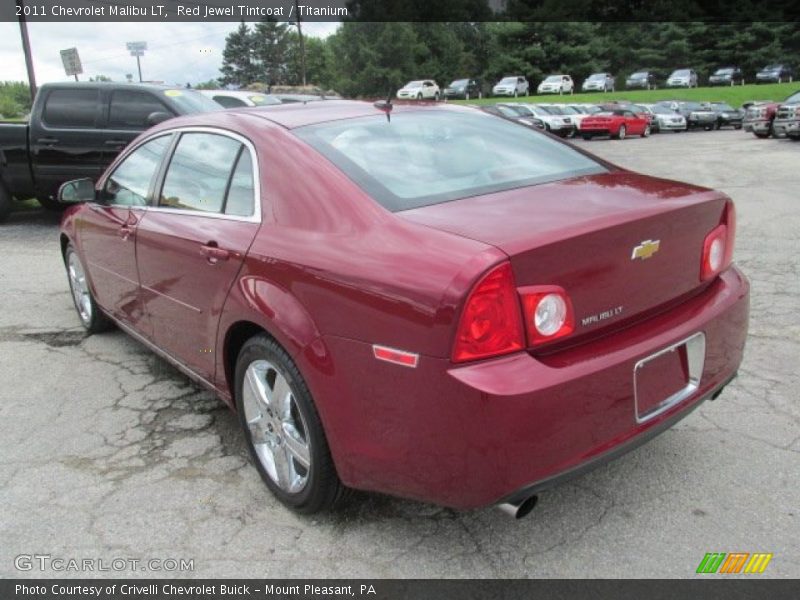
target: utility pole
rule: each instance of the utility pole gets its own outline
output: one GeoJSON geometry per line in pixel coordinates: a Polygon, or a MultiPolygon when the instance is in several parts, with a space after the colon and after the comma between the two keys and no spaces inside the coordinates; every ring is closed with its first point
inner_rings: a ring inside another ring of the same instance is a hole
{"type": "Polygon", "coordinates": [[[301,71],[302,85],[305,87],[307,83],[306,80],[306,58],[305,54],[304,41],[301,24],[301,17],[298,4],[298,0],[294,0],[296,17],[297,19],[296,23],[298,30],[299,39],[301,55],[301,71]]]}
{"type": "Polygon", "coordinates": [[[24,0],[16,0],[16,5],[19,9],[19,23],[22,42],[23,51],[25,58],[31,98],[32,103],[36,95],[37,89],[28,33],[27,24],[25,17],[25,13],[24,0]]]}

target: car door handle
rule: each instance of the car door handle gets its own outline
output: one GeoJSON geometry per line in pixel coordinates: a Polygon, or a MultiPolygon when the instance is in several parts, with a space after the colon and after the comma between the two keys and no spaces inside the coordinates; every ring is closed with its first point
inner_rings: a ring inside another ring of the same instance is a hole
{"type": "Polygon", "coordinates": [[[207,261],[211,264],[215,264],[219,261],[225,261],[229,259],[231,255],[230,251],[220,248],[215,244],[210,244],[201,245],[201,254],[206,257],[207,261]]]}
{"type": "Polygon", "coordinates": [[[42,138],[38,138],[37,143],[42,145],[51,146],[57,145],[60,141],[59,139],[50,137],[46,137],[42,138]]]}

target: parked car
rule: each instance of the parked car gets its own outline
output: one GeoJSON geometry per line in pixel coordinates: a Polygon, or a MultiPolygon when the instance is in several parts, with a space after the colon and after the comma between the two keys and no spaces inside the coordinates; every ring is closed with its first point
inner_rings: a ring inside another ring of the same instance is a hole
{"type": "Polygon", "coordinates": [[[271,95],[258,92],[238,90],[199,90],[201,94],[211,99],[224,108],[236,108],[275,105],[283,104],[280,99],[271,95]]]}
{"type": "Polygon", "coordinates": [[[649,90],[653,89],[657,89],[657,78],[654,72],[650,71],[639,71],[630,75],[626,80],[626,89],[645,89],[649,90]]]}
{"type": "Polygon", "coordinates": [[[743,73],[739,67],[733,66],[718,68],[709,78],[708,82],[710,86],[722,85],[733,86],[737,84],[744,85],[745,82],[743,73]]]}
{"type": "Polygon", "coordinates": [[[697,74],[693,69],[676,69],[667,79],[666,86],[671,88],[682,87],[688,88],[697,87],[699,82],[697,74]]]}
{"type": "Polygon", "coordinates": [[[593,91],[612,92],[615,90],[615,78],[609,73],[593,73],[583,81],[581,88],[583,92],[593,91]]]}
{"type": "Polygon", "coordinates": [[[460,79],[452,82],[444,91],[444,97],[450,99],[462,98],[468,100],[472,98],[482,98],[482,87],[480,81],[477,79],[460,79]]]}
{"type": "Polygon", "coordinates": [[[651,132],[650,120],[642,113],[636,113],[627,108],[618,108],[611,110],[605,110],[596,114],[588,116],[581,122],[578,132],[584,140],[590,140],[595,137],[606,136],[620,140],[624,139],[629,135],[639,135],[647,138],[651,132]]]}
{"type": "Polygon", "coordinates": [[[35,196],[44,207],[53,210],[64,209],[54,199],[61,184],[76,177],[98,177],[124,147],[141,132],[155,124],[178,115],[221,110],[219,105],[194,90],[142,84],[116,83],[46,83],[40,87],[34,102],[29,123],[0,123],[0,221],[10,212],[13,197],[22,200],[35,196]]]}
{"type": "Polygon", "coordinates": [[[569,137],[574,134],[575,128],[575,124],[571,118],[567,116],[560,115],[548,109],[544,106],[536,104],[518,103],[509,104],[507,105],[516,107],[525,112],[531,117],[535,117],[544,122],[545,130],[561,137],[569,137]]]}
{"type": "Polygon", "coordinates": [[[676,102],[676,109],[686,120],[688,130],[701,128],[707,131],[709,131],[715,128],[717,119],[717,114],[711,107],[698,102],[684,101],[676,102]]]}
{"type": "Polygon", "coordinates": [[[708,105],[716,114],[716,130],[723,127],[730,126],[737,130],[742,128],[744,116],[744,111],[734,108],[725,102],[712,102],[708,105]]]}
{"type": "Polygon", "coordinates": [[[734,202],[721,192],[630,172],[559,141],[463,106],[395,106],[387,123],[387,103],[332,101],[321,106],[297,104],[277,110],[230,110],[165,122],[142,136],[96,181],[76,181],[61,187],[60,201],[74,203],[61,219],[60,244],[78,320],[91,335],[114,323],[236,409],[245,444],[264,483],[282,504],[308,514],[336,506],[346,487],[391,494],[460,509],[499,505],[519,518],[532,508],[539,491],[630,451],[682,419],[705,400],[717,397],[738,371],[747,335],[749,283],[733,262],[734,202]]]}
{"type": "Polygon", "coordinates": [[[773,134],[777,137],[783,137],[784,135],[796,141],[800,140],[800,91],[797,91],[786,99],[777,109],[773,123],[773,134]]]}
{"type": "Polygon", "coordinates": [[[573,93],[574,89],[574,83],[569,75],[550,75],[543,80],[539,85],[537,89],[537,94],[549,94],[553,93],[560,94],[573,93]]]}
{"type": "Polygon", "coordinates": [[[440,96],[440,89],[434,80],[418,80],[409,82],[397,92],[397,99],[428,100],[438,101],[440,96]]]}
{"type": "Polygon", "coordinates": [[[687,130],[687,123],[685,117],[675,110],[660,104],[651,104],[645,106],[650,110],[653,115],[653,119],[651,126],[654,132],[661,132],[668,131],[679,132],[687,130]]]}
{"type": "Polygon", "coordinates": [[[569,105],[563,104],[542,104],[538,105],[541,106],[552,114],[562,116],[568,118],[573,127],[570,137],[576,133],[581,121],[588,115],[569,105]]]}
{"type": "Polygon", "coordinates": [[[529,84],[526,78],[521,76],[507,76],[500,80],[492,89],[493,96],[511,96],[516,97],[529,95],[529,84]]]}
{"type": "Polygon", "coordinates": [[[499,104],[494,105],[485,105],[478,107],[482,110],[490,114],[511,120],[530,128],[541,130],[545,130],[545,125],[543,120],[535,116],[531,116],[529,112],[524,110],[517,106],[499,104]]]}
{"type": "Polygon", "coordinates": [[[756,83],[774,83],[793,82],[794,69],[786,64],[778,63],[768,65],[756,73],[756,83]]]}
{"type": "Polygon", "coordinates": [[[746,132],[752,132],[756,137],[763,138],[769,138],[773,133],[773,125],[780,103],[771,101],[753,103],[746,109],[743,123],[743,127],[746,132]]]}

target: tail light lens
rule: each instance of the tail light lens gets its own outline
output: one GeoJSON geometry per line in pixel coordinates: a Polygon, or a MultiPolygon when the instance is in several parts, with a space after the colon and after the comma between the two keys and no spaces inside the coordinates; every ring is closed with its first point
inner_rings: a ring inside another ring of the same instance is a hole
{"type": "Polygon", "coordinates": [[[574,331],[574,314],[571,300],[563,288],[556,286],[531,286],[519,289],[522,299],[524,316],[529,346],[533,346],[569,335],[574,331]]]}
{"type": "Polygon", "coordinates": [[[703,248],[700,277],[702,281],[711,279],[729,267],[732,262],[736,223],[734,206],[732,202],[727,202],[725,216],[725,223],[718,225],[705,237],[703,248]]]}
{"type": "Polygon", "coordinates": [[[463,310],[457,331],[452,358],[455,363],[501,355],[524,349],[524,341],[519,302],[512,271],[510,263],[506,262],[491,270],[476,284],[468,297],[463,310]]]}

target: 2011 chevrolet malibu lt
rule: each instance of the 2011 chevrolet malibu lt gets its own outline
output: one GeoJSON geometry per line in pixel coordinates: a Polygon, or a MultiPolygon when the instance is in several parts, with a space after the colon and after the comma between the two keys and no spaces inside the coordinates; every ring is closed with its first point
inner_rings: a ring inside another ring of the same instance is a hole
{"type": "Polygon", "coordinates": [[[666,429],[731,382],[742,359],[748,320],[749,285],[732,261],[735,226],[734,204],[721,192],[626,171],[549,136],[468,107],[329,101],[230,111],[172,119],[138,137],[96,182],[80,180],[63,185],[59,197],[68,204],[59,235],[72,296],[82,325],[92,334],[115,324],[211,390],[237,411],[254,462],[270,491],[286,505],[306,514],[335,506],[347,488],[381,492],[462,509],[498,504],[519,516],[531,508],[538,492],[623,453],[666,429]]]}

